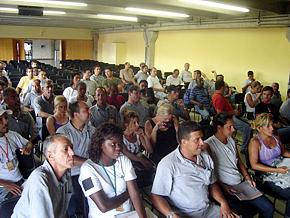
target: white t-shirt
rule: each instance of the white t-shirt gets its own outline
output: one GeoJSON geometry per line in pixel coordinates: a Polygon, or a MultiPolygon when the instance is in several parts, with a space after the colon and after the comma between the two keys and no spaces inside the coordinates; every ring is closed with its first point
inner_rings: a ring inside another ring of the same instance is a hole
{"type": "Polygon", "coordinates": [[[104,213],[101,212],[93,200],[89,196],[101,190],[103,190],[109,199],[116,196],[114,188],[111,183],[111,182],[115,185],[117,195],[119,195],[126,191],[127,187],[126,185],[126,181],[130,181],[137,178],[134,169],[130,160],[126,156],[122,155],[117,158],[115,164],[111,166],[104,166],[105,171],[102,166],[93,162],[92,160],[88,159],[81,167],[79,179],[79,184],[81,185],[84,195],[87,197],[89,206],[89,218],[95,218],[99,217],[106,218],[110,218],[114,217],[114,215],[126,212],[133,210],[132,209],[131,201],[129,199],[122,204],[124,210],[121,212],[113,209],[104,213]],[[114,177],[114,168],[115,166],[116,183],[114,177]]]}
{"type": "Polygon", "coordinates": [[[249,112],[255,113],[255,107],[251,107],[248,102],[247,99],[247,95],[251,95],[253,101],[255,101],[257,97],[257,94],[254,94],[250,92],[247,92],[244,98],[244,102],[246,107],[246,111],[249,112]]]}
{"type": "Polygon", "coordinates": [[[158,88],[162,89],[163,88],[162,85],[161,85],[159,80],[157,76],[154,77],[150,75],[147,79],[148,84],[148,88],[158,88]]]}
{"type": "Polygon", "coordinates": [[[192,74],[192,72],[184,70],[182,71],[181,72],[180,76],[182,80],[182,81],[186,83],[190,83],[193,79],[192,74]]]}
{"type": "Polygon", "coordinates": [[[25,147],[28,142],[28,140],[22,137],[19,133],[12,131],[9,130],[8,133],[5,134],[6,138],[4,137],[0,137],[0,179],[6,180],[7,181],[16,182],[23,178],[19,170],[18,165],[19,163],[16,156],[16,152],[15,152],[18,148],[22,148],[25,147]],[[8,140],[8,155],[9,161],[12,161],[14,166],[13,170],[9,171],[7,167],[7,159],[6,155],[7,151],[7,142],[8,140]],[[7,141],[6,140],[7,137],[7,141]]]}
{"type": "Polygon", "coordinates": [[[166,80],[166,86],[174,85],[175,86],[181,85],[182,81],[179,77],[175,78],[171,75],[169,75],[166,80]]]}
{"type": "Polygon", "coordinates": [[[73,97],[76,97],[78,95],[78,91],[77,90],[72,88],[73,87],[67,87],[63,92],[63,96],[66,98],[69,103],[71,101],[69,100],[73,97]]]}

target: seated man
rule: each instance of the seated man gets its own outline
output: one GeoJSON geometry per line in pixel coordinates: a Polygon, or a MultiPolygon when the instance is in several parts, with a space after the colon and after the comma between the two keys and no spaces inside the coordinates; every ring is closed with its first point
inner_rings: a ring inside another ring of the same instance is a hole
{"type": "Polygon", "coordinates": [[[149,76],[148,73],[149,70],[147,65],[143,64],[145,65],[140,66],[140,71],[138,71],[136,75],[135,74],[134,79],[136,79],[138,84],[141,84],[139,83],[143,80],[147,80],[148,76],[149,76]]]}
{"type": "Polygon", "coordinates": [[[0,148],[1,152],[0,159],[0,203],[11,198],[15,196],[20,196],[22,192],[21,186],[24,180],[19,170],[18,165],[19,163],[15,152],[18,148],[24,154],[30,154],[34,146],[26,139],[16,132],[8,130],[8,112],[0,108],[0,148]]]}
{"type": "Polygon", "coordinates": [[[72,145],[65,135],[55,135],[47,138],[44,142],[44,152],[46,159],[43,165],[34,170],[24,185],[24,189],[22,194],[14,209],[13,218],[19,218],[56,217],[66,217],[67,207],[72,193],[71,178],[68,170],[73,166],[74,161],[72,145]]]}
{"type": "Polygon", "coordinates": [[[118,78],[113,76],[113,73],[111,69],[110,68],[106,68],[105,71],[106,79],[104,79],[102,85],[106,90],[108,92],[109,87],[113,85],[115,85],[118,87],[118,91],[121,93],[122,91],[123,93],[124,85],[121,80],[121,79],[118,78]]]}
{"type": "Polygon", "coordinates": [[[41,96],[42,92],[41,87],[41,81],[38,79],[37,79],[32,82],[32,87],[31,92],[27,93],[24,99],[23,104],[26,111],[30,111],[30,112],[35,110],[35,106],[34,101],[36,97],[41,96]]]}
{"type": "Polygon", "coordinates": [[[236,215],[232,212],[217,183],[213,172],[214,168],[213,162],[210,156],[205,152],[203,152],[202,129],[194,121],[185,121],[180,126],[178,133],[178,138],[180,142],[179,147],[168,155],[164,157],[158,165],[152,189],[152,200],[153,204],[164,216],[173,218],[186,217],[210,218],[229,217],[235,217],[236,215]],[[211,202],[210,203],[209,195],[219,203],[220,207],[211,202]]]}
{"type": "Polygon", "coordinates": [[[3,91],[4,98],[6,105],[6,109],[12,110],[12,114],[8,114],[8,121],[9,119],[8,126],[9,130],[15,131],[28,140],[32,141],[36,138],[37,134],[37,130],[35,124],[35,122],[33,118],[29,112],[23,111],[21,107],[20,102],[19,96],[14,88],[10,87],[8,87],[3,91]]]}
{"type": "Polygon", "coordinates": [[[107,94],[106,90],[102,87],[100,87],[96,89],[96,93],[95,98],[96,104],[92,107],[90,109],[90,115],[91,113],[90,120],[91,124],[95,127],[97,127],[103,123],[108,122],[112,122],[116,124],[120,124],[120,117],[118,111],[115,106],[107,104],[107,94]]]}
{"type": "Polygon", "coordinates": [[[105,78],[102,74],[101,69],[99,65],[95,65],[93,69],[94,74],[92,76],[91,74],[90,80],[92,80],[96,82],[97,86],[98,87],[102,87],[103,82],[105,79],[105,78]]]}
{"type": "Polygon", "coordinates": [[[177,86],[181,85],[182,81],[179,76],[179,71],[178,69],[174,69],[173,74],[168,76],[166,79],[166,86],[168,86],[172,85],[177,86]]]}
{"type": "Polygon", "coordinates": [[[130,66],[131,66],[129,62],[126,62],[124,65],[124,69],[121,69],[120,72],[120,78],[125,86],[124,88],[126,93],[127,93],[130,86],[133,85],[137,85],[137,84],[134,78],[134,74],[133,71],[130,66]]]}
{"type": "Polygon", "coordinates": [[[211,119],[210,118],[210,115],[212,115],[215,113],[213,108],[211,105],[211,101],[210,97],[206,88],[204,88],[204,82],[203,78],[199,78],[196,78],[196,86],[192,89],[190,90],[189,95],[184,95],[184,100],[186,105],[189,106],[194,105],[195,111],[197,111],[202,117],[202,119],[207,120],[211,119]]]}
{"type": "Polygon", "coordinates": [[[17,86],[16,90],[18,94],[22,93],[23,92],[25,93],[27,88],[28,88],[30,82],[38,78],[33,75],[33,73],[32,68],[27,68],[26,71],[26,76],[21,77],[21,78],[17,86]]]}
{"type": "Polygon", "coordinates": [[[241,152],[244,153],[246,152],[251,135],[252,131],[250,125],[245,121],[237,117],[242,113],[238,110],[233,110],[232,106],[226,98],[224,97],[225,83],[223,80],[217,80],[215,84],[215,90],[216,90],[213,96],[212,97],[212,103],[216,113],[227,113],[231,115],[233,115],[234,126],[237,130],[241,132],[243,140],[241,147],[241,152]]]}
{"type": "Polygon", "coordinates": [[[95,81],[90,79],[91,73],[90,69],[84,69],[82,73],[83,78],[80,80],[84,83],[85,83],[87,88],[86,93],[88,95],[93,96],[95,95],[95,91],[98,86],[96,82],[95,81]]]}
{"type": "Polygon", "coordinates": [[[151,70],[150,76],[147,79],[148,84],[148,88],[152,88],[154,92],[156,98],[160,99],[161,100],[167,97],[166,96],[165,90],[162,86],[160,82],[158,77],[157,76],[157,70],[154,66],[151,70]]]}
{"type": "Polygon", "coordinates": [[[163,102],[170,103],[173,107],[173,115],[179,120],[180,117],[185,120],[189,120],[190,118],[189,114],[183,102],[183,100],[178,98],[179,96],[180,91],[178,87],[178,86],[171,85],[167,87],[167,99],[161,100],[158,102],[157,107],[159,107],[163,102]]]}

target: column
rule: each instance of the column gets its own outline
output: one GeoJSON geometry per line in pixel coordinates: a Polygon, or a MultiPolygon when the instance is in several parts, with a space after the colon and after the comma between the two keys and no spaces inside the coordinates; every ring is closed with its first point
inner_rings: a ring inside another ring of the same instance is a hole
{"type": "Polygon", "coordinates": [[[145,62],[148,67],[151,68],[154,66],[155,54],[155,43],[158,37],[158,31],[149,31],[145,29],[144,33],[145,49],[145,62]]]}

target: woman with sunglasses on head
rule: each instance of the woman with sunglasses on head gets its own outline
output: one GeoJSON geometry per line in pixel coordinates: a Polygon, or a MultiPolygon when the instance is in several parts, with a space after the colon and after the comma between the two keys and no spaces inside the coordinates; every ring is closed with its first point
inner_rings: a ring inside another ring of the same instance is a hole
{"type": "Polygon", "coordinates": [[[89,218],[100,217],[104,217],[111,218],[118,214],[132,211],[131,200],[139,217],[145,218],[146,214],[136,182],[136,175],[130,160],[126,156],[122,155],[123,143],[123,133],[121,128],[111,123],[104,123],[98,128],[93,136],[91,147],[89,151],[90,158],[81,166],[79,181],[85,196],[87,197],[89,206],[89,218]]]}

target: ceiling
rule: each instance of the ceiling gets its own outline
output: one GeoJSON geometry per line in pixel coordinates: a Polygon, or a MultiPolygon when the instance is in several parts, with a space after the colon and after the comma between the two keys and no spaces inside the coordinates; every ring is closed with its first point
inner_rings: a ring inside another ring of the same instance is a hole
{"type": "Polygon", "coordinates": [[[272,25],[276,24],[282,26],[290,26],[290,0],[217,0],[214,2],[229,4],[248,8],[250,11],[246,13],[238,12],[233,12],[222,9],[215,9],[207,7],[199,6],[187,3],[182,0],[84,0],[67,0],[76,2],[87,3],[84,7],[68,5],[61,5],[61,3],[52,4],[45,2],[41,2],[44,0],[0,0],[0,8],[17,8],[18,5],[42,7],[46,10],[61,11],[67,13],[62,15],[26,16],[21,16],[14,12],[8,12],[0,11],[0,24],[17,25],[44,26],[81,28],[87,28],[99,31],[111,29],[128,28],[160,27],[163,25],[205,24],[213,23],[217,24],[222,22],[226,23],[254,21],[258,25],[262,22],[271,21],[272,25]],[[177,18],[161,17],[151,14],[137,13],[125,10],[126,7],[134,7],[167,11],[189,14],[188,18],[177,18]],[[122,16],[133,16],[138,18],[138,22],[130,22],[126,21],[98,19],[95,15],[100,14],[110,14],[122,16]]]}

